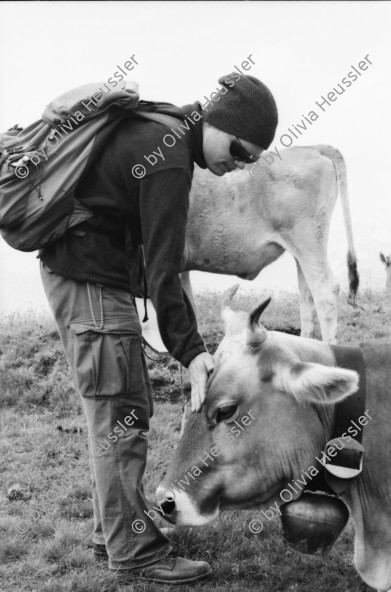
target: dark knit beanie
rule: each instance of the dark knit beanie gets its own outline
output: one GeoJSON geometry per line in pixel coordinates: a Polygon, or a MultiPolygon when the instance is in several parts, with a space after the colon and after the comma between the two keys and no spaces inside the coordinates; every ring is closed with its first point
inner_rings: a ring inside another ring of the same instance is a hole
{"type": "Polygon", "coordinates": [[[234,135],[241,139],[246,140],[267,150],[274,137],[278,121],[278,113],[276,103],[270,90],[259,80],[253,76],[242,75],[238,81],[236,73],[220,77],[218,81],[223,87],[217,90],[220,100],[215,99],[203,106],[203,119],[211,125],[221,130],[234,135]]]}

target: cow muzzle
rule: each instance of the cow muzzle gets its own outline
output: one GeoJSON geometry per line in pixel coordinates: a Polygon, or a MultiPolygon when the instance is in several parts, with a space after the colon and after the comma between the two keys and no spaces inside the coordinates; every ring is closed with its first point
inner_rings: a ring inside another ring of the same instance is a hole
{"type": "Polygon", "coordinates": [[[160,485],[156,492],[156,499],[157,503],[161,509],[163,518],[169,522],[178,525],[199,526],[207,524],[214,520],[219,514],[218,508],[211,514],[202,514],[199,510],[194,502],[189,495],[185,491],[171,490],[160,485]]]}

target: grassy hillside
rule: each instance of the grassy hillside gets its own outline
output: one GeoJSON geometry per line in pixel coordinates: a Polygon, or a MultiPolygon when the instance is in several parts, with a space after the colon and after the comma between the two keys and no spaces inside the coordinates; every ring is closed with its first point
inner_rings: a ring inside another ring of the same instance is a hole
{"type": "MultiPolygon", "coordinates": [[[[94,563],[91,550],[92,510],[90,496],[85,423],[53,321],[49,318],[32,313],[24,315],[15,314],[0,321],[0,592],[96,592],[169,590],[165,587],[142,584],[122,588],[104,565],[94,563]]],[[[247,526],[257,515],[257,511],[224,513],[213,525],[200,528],[181,528],[173,535],[172,542],[177,552],[190,558],[210,560],[217,574],[211,582],[192,589],[240,591],[244,588],[260,592],[331,592],[365,592],[369,591],[352,568],[352,527],[351,523],[326,558],[308,557],[288,550],[283,543],[279,519],[267,524],[259,535],[252,534],[247,526]]],[[[156,402],[155,415],[152,419],[149,441],[149,453],[145,484],[148,501],[152,507],[153,494],[178,440],[181,415],[180,395],[181,387],[179,366],[173,359],[148,361],[156,402]]],[[[340,299],[339,342],[352,343],[373,339],[391,340],[391,304],[384,293],[368,292],[360,295],[361,309],[354,310],[346,305],[343,294],[340,299]]],[[[267,328],[299,332],[298,298],[295,294],[276,295],[262,318],[267,328]]],[[[222,337],[222,328],[219,315],[220,299],[219,294],[203,293],[197,299],[200,327],[212,352],[222,337]]],[[[249,310],[270,293],[236,296],[234,307],[249,310]]],[[[183,373],[184,392],[188,395],[189,385],[183,373]]]]}

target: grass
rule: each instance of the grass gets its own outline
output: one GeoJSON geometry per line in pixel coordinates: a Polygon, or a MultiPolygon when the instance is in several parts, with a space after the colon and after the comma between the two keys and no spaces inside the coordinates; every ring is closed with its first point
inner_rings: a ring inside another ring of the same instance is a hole
{"type": "MultiPolygon", "coordinates": [[[[138,582],[131,586],[121,586],[105,565],[94,563],[91,550],[92,508],[90,493],[85,421],[52,319],[32,312],[25,315],[15,314],[1,320],[0,368],[0,592],[109,592],[170,590],[166,587],[138,582]]],[[[211,562],[216,572],[214,579],[203,586],[193,586],[194,590],[238,591],[277,592],[366,592],[370,589],[363,584],[352,565],[353,529],[350,522],[328,556],[322,558],[304,556],[288,549],[283,543],[279,520],[268,523],[259,535],[252,534],[247,525],[259,514],[255,511],[226,512],[213,524],[199,528],[180,528],[172,537],[172,545],[178,553],[192,559],[202,559],[211,562]]],[[[181,410],[180,400],[181,388],[179,366],[173,359],[162,361],[148,361],[156,402],[149,438],[149,454],[145,482],[146,497],[152,508],[154,491],[168,463],[179,437],[181,410]]],[[[367,292],[360,295],[361,309],[352,310],[340,297],[339,342],[354,343],[374,339],[391,340],[390,305],[384,292],[367,292]]],[[[277,294],[262,318],[266,327],[295,332],[299,330],[298,297],[294,294],[277,294]]],[[[222,337],[222,328],[219,316],[220,294],[200,293],[197,299],[200,327],[212,352],[222,337]]],[[[270,293],[237,295],[235,307],[249,310],[270,293]]],[[[190,394],[186,373],[183,378],[185,395],[190,394]]]]}

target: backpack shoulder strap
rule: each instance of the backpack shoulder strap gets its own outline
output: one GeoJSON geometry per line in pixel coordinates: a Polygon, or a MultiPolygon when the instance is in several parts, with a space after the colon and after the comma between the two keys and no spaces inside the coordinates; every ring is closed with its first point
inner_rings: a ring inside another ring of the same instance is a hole
{"type": "Polygon", "coordinates": [[[136,110],[135,113],[140,116],[165,125],[169,127],[175,126],[179,124],[182,120],[172,116],[166,114],[154,112],[147,112],[139,110],[136,110]]]}

